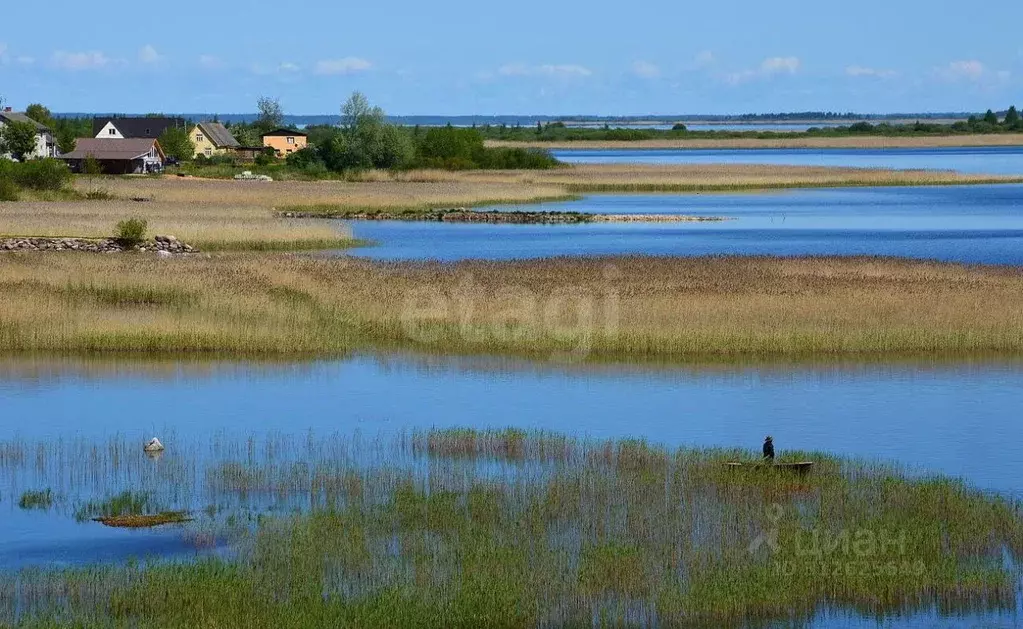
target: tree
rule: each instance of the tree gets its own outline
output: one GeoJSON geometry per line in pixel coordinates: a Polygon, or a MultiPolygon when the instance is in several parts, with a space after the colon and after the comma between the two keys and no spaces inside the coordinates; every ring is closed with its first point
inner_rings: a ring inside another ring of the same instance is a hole
{"type": "Polygon", "coordinates": [[[3,128],[0,142],[4,151],[11,154],[16,160],[23,161],[36,150],[37,142],[37,133],[35,125],[27,122],[14,121],[9,123],[3,128]]]}
{"type": "Polygon", "coordinates": [[[275,129],[282,127],[284,123],[284,117],[283,110],[278,99],[267,97],[260,97],[257,101],[258,117],[255,125],[258,129],[260,133],[266,133],[275,129]]]}
{"type": "Polygon", "coordinates": [[[77,145],[77,140],[73,128],[68,125],[58,125],[55,137],[58,150],[60,154],[66,154],[74,151],[77,145]]]}
{"type": "Polygon", "coordinates": [[[1004,119],[1004,124],[1008,127],[1015,127],[1019,125],[1021,121],[1020,115],[1015,106],[1013,104],[1008,110],[1004,119]]]}
{"type": "Polygon", "coordinates": [[[28,105],[24,114],[31,119],[47,127],[52,130],[55,128],[56,124],[49,109],[38,103],[28,105]]]}
{"type": "Polygon", "coordinates": [[[381,108],[371,106],[366,96],[356,90],[342,106],[342,119],[341,126],[351,134],[358,133],[359,129],[374,124],[384,124],[384,114],[381,108]]]}
{"type": "Polygon", "coordinates": [[[993,125],[997,125],[999,121],[997,115],[993,111],[989,109],[985,114],[983,118],[983,122],[993,125]]]}
{"type": "Polygon", "coordinates": [[[158,140],[164,152],[167,157],[172,157],[178,160],[186,160],[194,158],[195,146],[185,128],[169,127],[159,136],[158,140]]]}

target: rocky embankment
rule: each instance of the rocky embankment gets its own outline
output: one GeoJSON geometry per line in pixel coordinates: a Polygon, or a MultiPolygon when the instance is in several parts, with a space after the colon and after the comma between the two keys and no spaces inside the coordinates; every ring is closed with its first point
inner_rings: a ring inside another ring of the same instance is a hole
{"type": "Polygon", "coordinates": [[[80,251],[98,253],[115,253],[132,251],[141,252],[155,252],[165,254],[182,254],[197,253],[197,249],[180,241],[173,236],[161,236],[135,244],[127,244],[115,239],[58,238],[46,237],[24,237],[0,238],[0,251],[80,251]]]}
{"type": "Polygon", "coordinates": [[[598,222],[695,222],[728,220],[724,218],[668,214],[599,214],[576,212],[550,211],[543,212],[488,210],[475,210],[464,208],[401,210],[347,210],[341,208],[334,210],[296,211],[284,211],[280,215],[286,218],[326,218],[348,220],[405,221],[506,224],[578,224],[598,222]]]}

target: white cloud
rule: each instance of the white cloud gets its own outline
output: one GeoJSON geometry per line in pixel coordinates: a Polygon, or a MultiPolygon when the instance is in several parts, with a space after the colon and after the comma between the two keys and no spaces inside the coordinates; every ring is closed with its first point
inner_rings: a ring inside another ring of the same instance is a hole
{"type": "Polygon", "coordinates": [[[160,62],[163,58],[152,45],[147,44],[138,50],[138,60],[144,64],[154,64],[160,62]]]}
{"type": "Polygon", "coordinates": [[[939,69],[939,74],[950,80],[960,80],[977,81],[983,78],[987,72],[987,68],[982,62],[975,60],[962,60],[951,62],[943,68],[939,69]]]}
{"type": "Polygon", "coordinates": [[[852,77],[863,77],[886,78],[891,78],[897,75],[896,71],[891,70],[866,67],[855,65],[846,67],[845,72],[846,75],[852,77]]]}
{"type": "Polygon", "coordinates": [[[251,64],[250,69],[253,73],[259,75],[292,75],[297,73],[301,70],[300,66],[290,62],[282,62],[276,65],[251,64]]]}
{"type": "Polygon", "coordinates": [[[725,82],[736,85],[755,79],[763,79],[784,74],[793,75],[797,73],[801,67],[801,60],[797,57],[790,56],[786,57],[772,57],[764,59],[758,68],[745,70],[724,75],[725,82]]]}
{"type": "Polygon", "coordinates": [[[947,65],[934,69],[935,76],[946,81],[955,82],[967,82],[990,88],[1009,81],[1013,75],[1010,70],[993,70],[980,61],[976,60],[960,60],[951,62],[947,65]]]}
{"type": "Polygon", "coordinates": [[[580,65],[570,64],[546,64],[534,66],[530,66],[520,63],[514,63],[512,64],[507,64],[498,69],[498,74],[505,76],[535,76],[558,77],[586,77],[590,76],[594,73],[589,69],[580,65]]]}
{"type": "Polygon", "coordinates": [[[648,79],[653,79],[659,77],[661,72],[659,67],[652,63],[644,61],[637,61],[632,64],[632,71],[637,77],[648,79]]]}
{"type": "Polygon", "coordinates": [[[767,75],[783,73],[794,74],[800,69],[801,62],[798,57],[773,57],[764,60],[761,65],[761,72],[767,75]]]}
{"type": "Polygon", "coordinates": [[[75,52],[68,52],[58,50],[52,54],[52,63],[57,68],[71,71],[92,70],[100,69],[108,66],[112,63],[111,59],[101,52],[97,51],[75,52]]]}
{"type": "Polygon", "coordinates": [[[712,51],[706,50],[698,53],[694,60],[697,68],[706,67],[715,63],[716,59],[712,51]]]}
{"type": "Polygon", "coordinates": [[[28,56],[19,56],[16,60],[17,63],[23,65],[31,65],[35,63],[35,58],[28,56]]]}
{"type": "Polygon", "coordinates": [[[204,54],[198,57],[198,63],[201,68],[208,70],[217,70],[225,68],[225,64],[219,57],[204,54]]]}
{"type": "Polygon", "coordinates": [[[314,73],[320,75],[345,75],[368,70],[372,67],[372,63],[367,60],[356,57],[344,57],[344,58],[328,60],[322,60],[316,63],[314,73]]]}

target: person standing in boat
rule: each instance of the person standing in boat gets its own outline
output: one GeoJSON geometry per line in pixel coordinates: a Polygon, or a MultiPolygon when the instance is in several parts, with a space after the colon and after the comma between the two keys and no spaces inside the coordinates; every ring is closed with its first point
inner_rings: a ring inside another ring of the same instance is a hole
{"type": "Polygon", "coordinates": [[[765,439],[762,450],[763,454],[764,460],[768,462],[773,463],[775,458],[775,453],[772,436],[768,435],[765,439]]]}

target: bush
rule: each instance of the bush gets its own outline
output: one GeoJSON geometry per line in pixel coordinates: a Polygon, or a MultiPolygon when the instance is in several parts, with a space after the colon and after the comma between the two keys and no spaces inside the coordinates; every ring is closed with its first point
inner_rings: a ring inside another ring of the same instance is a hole
{"type": "Polygon", "coordinates": [[[62,161],[51,159],[41,159],[15,164],[11,164],[7,168],[11,177],[16,184],[24,188],[43,191],[47,190],[58,191],[64,188],[70,181],[72,176],[70,171],[62,161]]]}
{"type": "Polygon", "coordinates": [[[6,201],[11,202],[19,200],[19,191],[18,187],[10,177],[0,174],[0,202],[6,201]]]}
{"type": "Polygon", "coordinates": [[[137,217],[121,220],[117,225],[117,233],[115,238],[122,244],[126,246],[136,246],[144,240],[148,226],[147,221],[137,217]]]}

